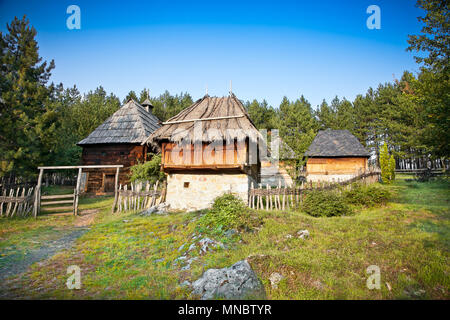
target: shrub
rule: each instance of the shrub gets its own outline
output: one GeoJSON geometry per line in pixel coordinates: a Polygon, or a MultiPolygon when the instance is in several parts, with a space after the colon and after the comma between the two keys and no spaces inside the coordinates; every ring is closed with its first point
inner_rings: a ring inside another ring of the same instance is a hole
{"type": "Polygon", "coordinates": [[[137,164],[131,167],[130,168],[131,174],[130,179],[132,182],[139,181],[148,181],[153,184],[158,180],[162,180],[164,177],[164,173],[160,170],[161,162],[161,155],[157,154],[152,156],[151,160],[146,162],[137,164]]]}
{"type": "Polygon", "coordinates": [[[312,216],[319,217],[323,217],[348,215],[352,213],[350,206],[345,202],[344,198],[335,191],[313,190],[307,193],[303,201],[302,206],[303,211],[308,214],[312,216]]]}
{"type": "Polygon", "coordinates": [[[353,205],[359,205],[368,207],[377,205],[384,204],[390,199],[391,195],[390,191],[384,186],[378,184],[364,185],[360,183],[356,183],[351,186],[351,189],[343,191],[343,196],[346,202],[353,205]]]}
{"type": "Polygon", "coordinates": [[[212,208],[205,213],[199,220],[198,226],[202,229],[209,229],[214,234],[220,234],[224,231],[235,229],[247,229],[255,225],[256,221],[250,214],[250,210],[243,201],[232,194],[225,194],[215,199],[212,208]]]}
{"type": "Polygon", "coordinates": [[[395,170],[396,164],[395,159],[393,154],[392,153],[389,159],[389,171],[390,179],[391,181],[395,180],[395,170]]]}
{"type": "Polygon", "coordinates": [[[388,148],[386,143],[385,142],[381,148],[380,147],[380,152],[379,159],[381,171],[381,176],[383,183],[388,184],[391,182],[390,179],[391,176],[389,168],[389,157],[388,148]]]}

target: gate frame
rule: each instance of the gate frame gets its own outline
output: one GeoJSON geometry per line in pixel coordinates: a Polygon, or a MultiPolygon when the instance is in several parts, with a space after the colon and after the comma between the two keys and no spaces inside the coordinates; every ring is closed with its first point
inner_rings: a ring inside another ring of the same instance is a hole
{"type": "Polygon", "coordinates": [[[41,187],[43,174],[44,170],[57,170],[78,169],[78,173],[76,186],[75,191],[75,197],[73,207],[74,216],[78,215],[78,200],[80,192],[80,185],[81,179],[82,169],[93,169],[112,168],[116,168],[115,179],[115,197],[113,207],[112,209],[113,213],[118,199],[118,190],[119,174],[120,168],[123,168],[123,165],[81,165],[79,166],[42,166],[38,167],[39,171],[38,182],[36,187],[34,196],[35,198],[33,212],[34,218],[37,218],[38,213],[40,212],[41,194],[41,187]]]}

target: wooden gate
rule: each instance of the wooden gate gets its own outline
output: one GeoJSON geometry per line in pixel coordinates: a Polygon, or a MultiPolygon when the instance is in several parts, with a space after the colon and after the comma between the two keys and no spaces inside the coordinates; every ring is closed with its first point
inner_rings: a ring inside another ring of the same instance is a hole
{"type": "Polygon", "coordinates": [[[75,213],[75,206],[74,206],[76,195],[76,188],[73,194],[57,195],[47,195],[41,196],[41,200],[49,200],[51,201],[41,201],[40,206],[41,210],[47,212],[58,211],[58,213],[75,213]],[[55,206],[53,205],[66,205],[64,206],[55,206]]]}
{"type": "Polygon", "coordinates": [[[119,172],[120,168],[123,168],[123,165],[87,165],[83,166],[56,166],[38,167],[39,171],[38,183],[35,190],[34,199],[34,204],[33,213],[35,218],[36,218],[42,206],[45,211],[52,211],[71,210],[63,212],[66,213],[71,211],[74,215],[78,215],[78,206],[79,196],[81,192],[81,188],[82,168],[90,168],[88,169],[96,168],[116,168],[116,172],[114,182],[115,198],[113,206],[113,211],[118,199],[118,190],[119,172]],[[73,194],[63,195],[41,195],[41,187],[44,170],[67,170],[69,169],[78,169],[77,181],[75,189],[73,194]],[[67,206],[61,206],[53,207],[53,205],[58,205],[61,204],[67,206]],[[42,200],[50,200],[48,201],[42,202],[42,200]]]}

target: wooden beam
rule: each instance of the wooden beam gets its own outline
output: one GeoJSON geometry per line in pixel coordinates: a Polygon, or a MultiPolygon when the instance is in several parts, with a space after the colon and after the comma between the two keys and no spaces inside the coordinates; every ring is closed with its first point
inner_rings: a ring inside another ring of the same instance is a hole
{"type": "Polygon", "coordinates": [[[74,214],[75,216],[78,215],[78,204],[80,189],[80,185],[82,172],[82,168],[79,168],[78,173],[77,180],[74,203],[74,214]]]}
{"type": "Polygon", "coordinates": [[[43,208],[43,211],[53,211],[68,210],[72,210],[73,208],[73,206],[66,206],[64,207],[47,207],[43,208]]]}
{"type": "Polygon", "coordinates": [[[225,119],[240,118],[246,116],[244,115],[239,115],[235,116],[224,116],[218,117],[202,118],[190,119],[174,121],[163,122],[162,124],[164,125],[169,124],[173,124],[190,122],[201,121],[220,120],[225,119]]]}
{"type": "Polygon", "coordinates": [[[64,195],[50,195],[42,196],[41,198],[42,200],[46,200],[61,199],[74,198],[74,194],[66,194],[64,195]]]}
{"type": "Polygon", "coordinates": [[[37,186],[35,190],[35,194],[34,213],[34,218],[37,218],[38,210],[39,212],[40,200],[41,185],[43,174],[44,169],[41,168],[39,174],[37,186]]]}
{"type": "Polygon", "coordinates": [[[57,201],[53,201],[45,202],[41,202],[41,206],[51,205],[60,204],[73,204],[74,202],[74,200],[61,200],[57,201]]]}
{"type": "Polygon", "coordinates": [[[50,170],[57,169],[80,169],[80,168],[84,169],[88,169],[93,168],[93,169],[98,168],[123,168],[123,165],[83,165],[79,166],[46,166],[38,167],[39,170],[44,169],[50,170]]]}
{"type": "Polygon", "coordinates": [[[118,198],[118,190],[119,176],[119,172],[120,168],[118,168],[116,169],[115,180],[115,189],[114,187],[115,193],[115,197],[114,202],[112,208],[112,213],[114,213],[115,208],[117,204],[118,198]]]}

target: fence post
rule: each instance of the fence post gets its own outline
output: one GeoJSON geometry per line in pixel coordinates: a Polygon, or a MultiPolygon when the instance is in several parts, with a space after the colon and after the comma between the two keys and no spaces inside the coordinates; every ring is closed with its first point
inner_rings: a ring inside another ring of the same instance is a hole
{"type": "Polygon", "coordinates": [[[41,185],[44,168],[43,170],[41,167],[38,179],[38,182],[35,190],[35,194],[34,213],[34,218],[37,218],[38,210],[39,212],[40,201],[41,185]]]}
{"type": "Polygon", "coordinates": [[[118,187],[119,177],[119,173],[120,167],[116,168],[115,181],[115,197],[114,202],[112,208],[112,212],[110,213],[114,213],[115,208],[117,204],[118,198],[118,187]]]}
{"type": "Polygon", "coordinates": [[[82,168],[79,168],[78,173],[76,186],[75,190],[74,213],[75,216],[78,215],[78,203],[80,190],[81,176],[82,172],[82,168]]]}

